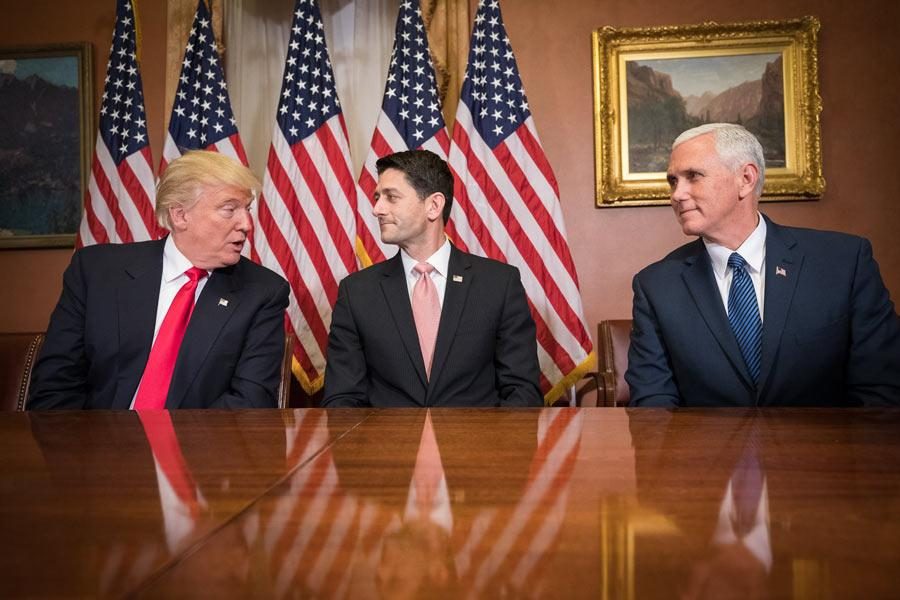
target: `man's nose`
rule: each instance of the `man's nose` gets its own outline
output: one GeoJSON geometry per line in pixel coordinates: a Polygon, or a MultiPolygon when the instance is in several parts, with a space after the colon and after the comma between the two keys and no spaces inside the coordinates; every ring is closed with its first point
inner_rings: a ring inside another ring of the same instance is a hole
{"type": "Polygon", "coordinates": [[[253,228],[253,221],[251,213],[249,209],[244,209],[241,214],[237,224],[237,229],[240,231],[249,233],[253,228]]]}

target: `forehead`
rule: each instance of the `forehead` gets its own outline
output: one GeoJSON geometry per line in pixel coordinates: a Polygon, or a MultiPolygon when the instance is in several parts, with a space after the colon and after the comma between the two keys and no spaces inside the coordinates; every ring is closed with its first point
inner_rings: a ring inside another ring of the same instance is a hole
{"type": "Polygon", "coordinates": [[[246,204],[252,201],[252,195],[251,191],[241,187],[233,185],[215,184],[203,184],[200,188],[200,197],[202,201],[216,205],[231,202],[246,204]]]}
{"type": "Polygon", "coordinates": [[[408,191],[413,190],[412,186],[407,179],[405,173],[397,169],[390,168],[385,170],[379,175],[377,187],[378,190],[389,189],[394,189],[402,191],[408,191]]]}
{"type": "Polygon", "coordinates": [[[705,165],[722,164],[715,144],[715,139],[713,133],[706,133],[678,145],[672,152],[669,163],[669,172],[676,172],[705,165]]]}

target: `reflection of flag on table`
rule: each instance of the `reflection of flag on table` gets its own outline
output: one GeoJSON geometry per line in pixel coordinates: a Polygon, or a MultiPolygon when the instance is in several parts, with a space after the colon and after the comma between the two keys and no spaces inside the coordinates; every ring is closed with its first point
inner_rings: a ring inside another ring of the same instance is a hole
{"type": "Polygon", "coordinates": [[[391,153],[412,149],[430,150],[446,160],[450,144],[444,123],[419,2],[410,0],[401,3],[397,19],[394,43],[381,111],[378,118],[367,157],[359,178],[359,185],[367,202],[360,200],[357,230],[360,246],[357,250],[363,265],[379,262],[397,251],[397,246],[382,243],[377,219],[373,215],[374,200],[373,196],[377,181],[376,160],[391,153]]]}
{"type": "Polygon", "coordinates": [[[573,409],[546,409],[541,412],[538,423],[538,446],[531,464],[528,480],[521,498],[510,514],[498,510],[486,511],[477,517],[463,543],[456,548],[456,564],[460,578],[471,597],[484,597],[511,584],[516,591],[513,596],[524,595],[538,597],[555,592],[543,588],[543,577],[546,558],[552,555],[557,545],[565,517],[572,474],[580,447],[584,415],[573,409]]]}
{"type": "Polygon", "coordinates": [[[497,0],[482,0],[477,11],[465,79],[458,108],[449,160],[457,177],[450,232],[456,243],[470,252],[506,262],[519,268],[537,328],[538,351],[541,368],[541,387],[547,401],[555,400],[590,369],[594,361],[592,341],[586,327],[575,268],[566,239],[556,179],[541,147],[499,8],[497,0]]]}
{"type": "Polygon", "coordinates": [[[358,188],[352,177],[348,141],[325,40],[322,18],[316,0],[298,0],[295,9],[272,141],[269,151],[260,202],[255,247],[261,263],[284,277],[291,286],[290,303],[287,310],[288,330],[295,338],[293,372],[308,394],[322,388],[328,332],[339,281],[357,268],[355,251],[358,188]]]}
{"type": "Polygon", "coordinates": [[[329,446],[330,441],[327,414],[322,411],[293,412],[300,418],[286,426],[288,471],[293,471],[286,490],[278,496],[271,514],[264,516],[263,544],[270,563],[275,598],[310,596],[322,598],[347,597],[354,564],[345,562],[346,557],[354,557],[356,561],[375,563],[385,531],[391,523],[390,516],[379,507],[343,491],[329,446]]]}
{"type": "Polygon", "coordinates": [[[116,21],[107,69],[99,121],[99,127],[84,204],[84,212],[77,236],[76,247],[102,243],[117,243],[157,239],[164,232],[158,225],[154,214],[155,198],[155,184],[151,164],[152,160],[148,141],[141,80],[136,53],[135,17],[130,0],[118,0],[116,6],[116,21]]]}

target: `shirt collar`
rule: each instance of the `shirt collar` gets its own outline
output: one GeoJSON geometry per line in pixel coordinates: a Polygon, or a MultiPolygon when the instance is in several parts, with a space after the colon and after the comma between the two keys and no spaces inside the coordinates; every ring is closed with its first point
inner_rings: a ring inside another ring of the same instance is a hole
{"type": "MultiPolygon", "coordinates": [[[[170,283],[182,275],[189,269],[193,267],[191,261],[177,248],[171,235],[169,235],[166,240],[164,247],[163,262],[163,282],[170,283]]],[[[208,276],[211,273],[207,271],[208,276]]]]}
{"type": "Polygon", "coordinates": [[[765,220],[762,215],[758,213],[758,225],[737,250],[731,250],[719,244],[702,239],[711,261],[713,270],[717,277],[724,278],[728,267],[727,263],[730,256],[733,252],[738,252],[745,260],[749,269],[757,273],[761,273],[765,257],[765,243],[767,227],[765,220]]]}
{"type": "MultiPolygon", "coordinates": [[[[425,261],[432,266],[439,275],[446,278],[449,267],[449,260],[451,252],[451,246],[449,240],[445,238],[445,242],[425,261]]],[[[419,262],[408,255],[405,250],[401,249],[400,252],[405,273],[410,274],[413,270],[414,266],[419,262]]]]}

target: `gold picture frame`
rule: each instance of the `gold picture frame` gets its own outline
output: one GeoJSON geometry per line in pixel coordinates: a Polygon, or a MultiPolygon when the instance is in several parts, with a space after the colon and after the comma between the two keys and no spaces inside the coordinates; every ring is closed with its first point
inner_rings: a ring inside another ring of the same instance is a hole
{"type": "Polygon", "coordinates": [[[92,108],[94,92],[91,75],[93,67],[90,43],[67,43],[53,45],[0,48],[0,112],[7,118],[0,126],[0,248],[30,248],[73,247],[81,218],[83,201],[88,179],[92,152],[92,108]]]}
{"type": "Polygon", "coordinates": [[[821,24],[813,16],[793,20],[618,29],[608,26],[593,32],[595,156],[595,197],[598,208],[669,204],[669,188],[664,175],[672,142],[679,132],[707,121],[740,122],[758,136],[766,152],[766,179],[762,201],[816,199],[824,192],[819,121],[822,104],[818,89],[817,36],[821,24]]]}

